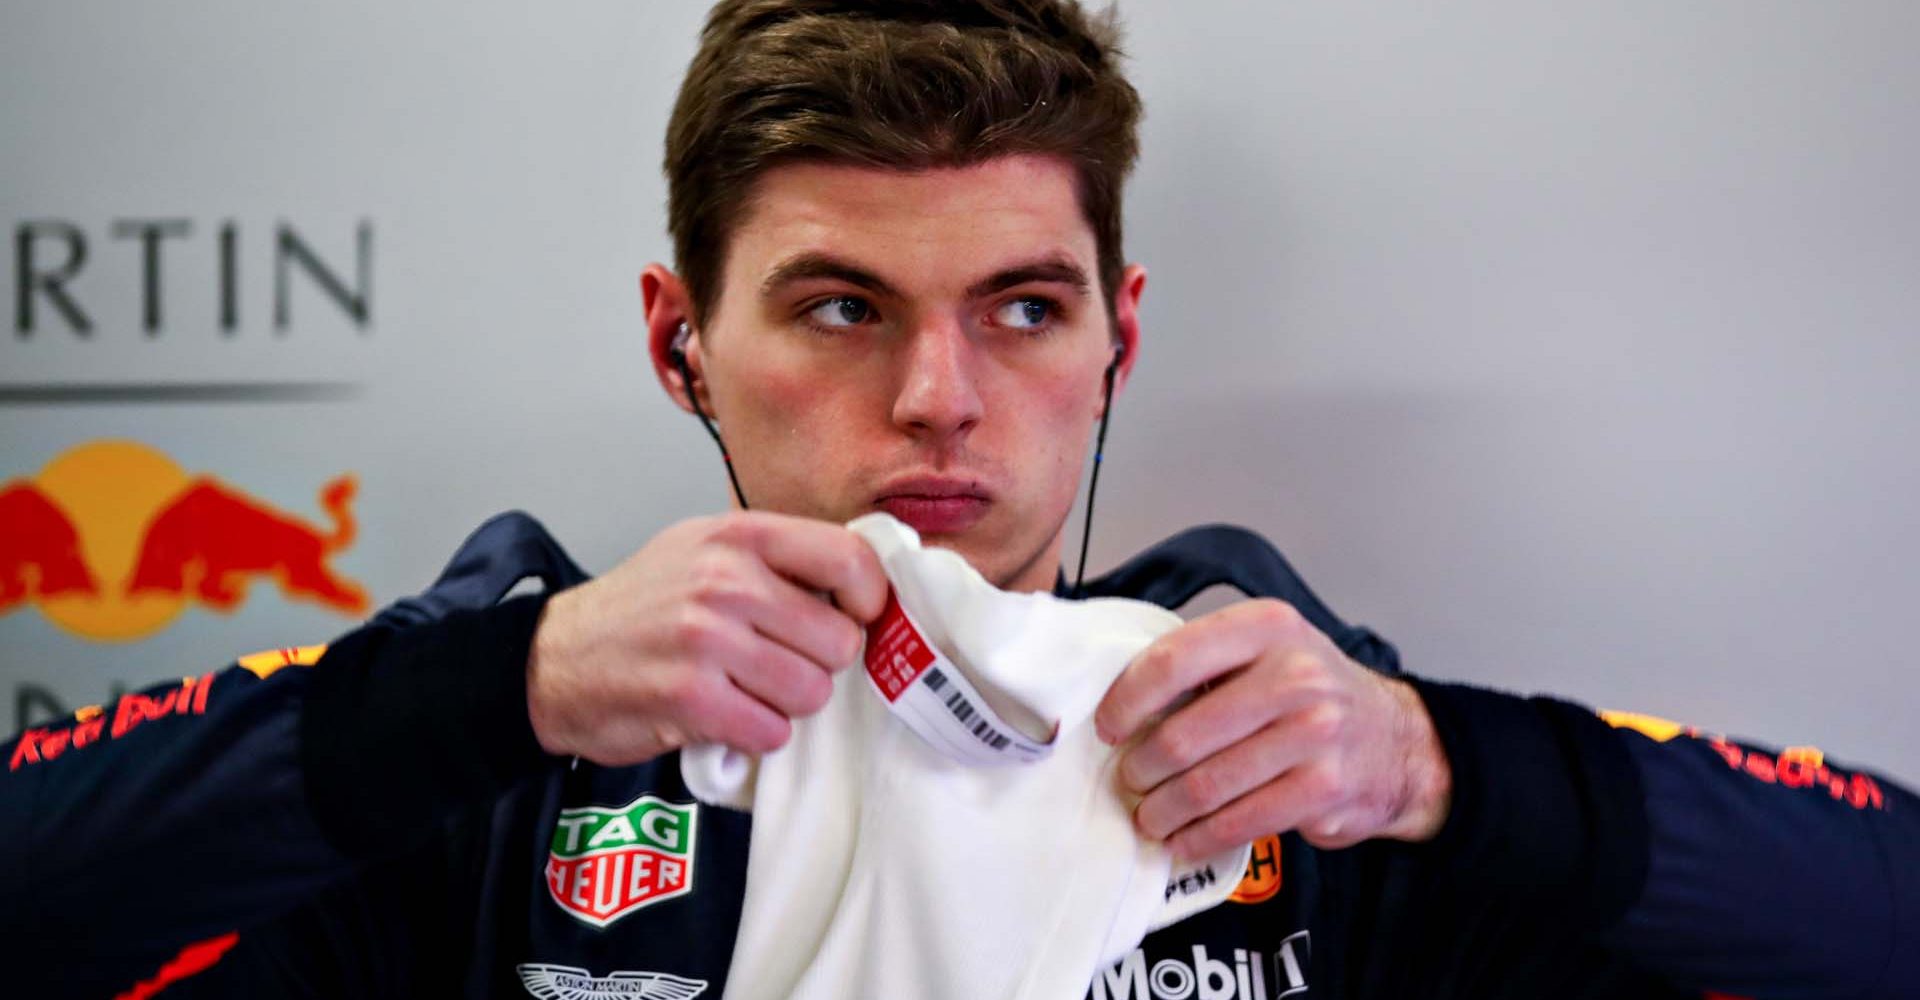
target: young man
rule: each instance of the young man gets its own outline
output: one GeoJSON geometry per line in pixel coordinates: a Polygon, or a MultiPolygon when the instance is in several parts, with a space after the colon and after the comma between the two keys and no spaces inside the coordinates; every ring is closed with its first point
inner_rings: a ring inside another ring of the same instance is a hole
{"type": "Polygon", "coordinates": [[[513,516],[482,527],[434,587],[326,647],[278,651],[20,736],[0,785],[0,936],[9,974],[75,991],[227,995],[720,996],[740,911],[750,817],[693,803],[674,754],[697,742],[771,752],[824,703],[889,589],[872,551],[838,524],[874,509],[891,512],[1007,589],[1131,595],[1172,605],[1221,580],[1255,597],[1168,633],[1116,681],[1095,716],[1139,802],[1138,828],[1190,857],[1256,840],[1255,858],[1232,902],[1161,931],[1089,985],[1093,997],[1697,997],[1705,990],[1799,997],[1912,996],[1920,987],[1920,799],[1807,751],[1764,752],[1650,719],[1617,716],[1399,676],[1391,647],[1329,613],[1262,542],[1222,530],[1183,535],[1081,589],[1060,582],[1061,545],[1089,439],[1138,357],[1144,272],[1121,257],[1120,189],[1134,156],[1138,99],[1119,72],[1111,30],[1065,0],[725,0],[713,12],[669,127],[667,164],[678,273],[655,264],[640,277],[653,361],[665,389],[715,431],[742,510],[674,525],[605,577],[588,582],[533,523],[513,516]],[[609,879],[589,849],[629,853],[632,878],[609,879]],[[529,574],[548,583],[541,596],[500,599],[529,574]]]}

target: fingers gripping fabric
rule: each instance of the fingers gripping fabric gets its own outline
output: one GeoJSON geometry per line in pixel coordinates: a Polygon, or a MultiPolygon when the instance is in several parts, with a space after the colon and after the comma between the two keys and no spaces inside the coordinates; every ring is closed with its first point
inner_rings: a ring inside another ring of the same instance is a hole
{"type": "Polygon", "coordinates": [[[1177,871],[1165,846],[1138,835],[1114,772],[1119,751],[1098,741],[1089,718],[1106,689],[1138,652],[1182,620],[1156,605],[1116,597],[1079,601],[998,591],[950,551],[922,548],[914,531],[882,513],[849,524],[878,552],[898,602],[869,632],[867,668],[842,671],[826,709],[796,723],[788,746],[756,760],[715,747],[691,748],[680,755],[686,784],[705,802],[754,812],[744,911],[727,981],[728,998],[926,997],[932,1000],[1079,996],[1098,969],[1125,955],[1150,931],[1224,901],[1246,866],[1247,846],[1177,871]],[[980,728],[982,717],[1008,742],[999,747],[980,728]]]}

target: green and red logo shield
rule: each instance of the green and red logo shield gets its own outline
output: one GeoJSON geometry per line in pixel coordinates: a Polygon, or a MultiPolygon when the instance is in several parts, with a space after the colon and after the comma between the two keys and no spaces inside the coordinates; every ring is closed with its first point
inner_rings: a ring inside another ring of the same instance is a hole
{"type": "Polygon", "coordinates": [[[697,815],[696,804],[673,804],[651,795],[643,795],[623,807],[587,807],[562,810],[554,828],[545,878],[554,901],[579,920],[600,928],[638,909],[691,892],[697,815]]]}

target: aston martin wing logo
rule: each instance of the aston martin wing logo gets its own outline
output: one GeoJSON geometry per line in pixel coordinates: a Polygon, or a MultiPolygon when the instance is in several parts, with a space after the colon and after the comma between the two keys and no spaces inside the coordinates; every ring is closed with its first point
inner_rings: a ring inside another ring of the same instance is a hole
{"type": "Polygon", "coordinates": [[[554,964],[528,963],[517,966],[517,971],[529,992],[542,1000],[691,1000],[706,991],[708,983],[703,980],[684,978],[664,973],[617,971],[605,977],[594,977],[586,969],[554,964]]]}

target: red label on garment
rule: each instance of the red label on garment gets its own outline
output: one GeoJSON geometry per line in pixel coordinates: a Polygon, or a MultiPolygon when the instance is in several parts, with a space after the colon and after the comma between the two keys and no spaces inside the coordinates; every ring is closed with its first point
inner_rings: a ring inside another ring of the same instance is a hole
{"type": "Polygon", "coordinates": [[[865,655],[866,669],[877,687],[890,703],[894,701],[934,662],[935,653],[908,618],[896,595],[890,591],[884,613],[868,628],[865,655]]]}

